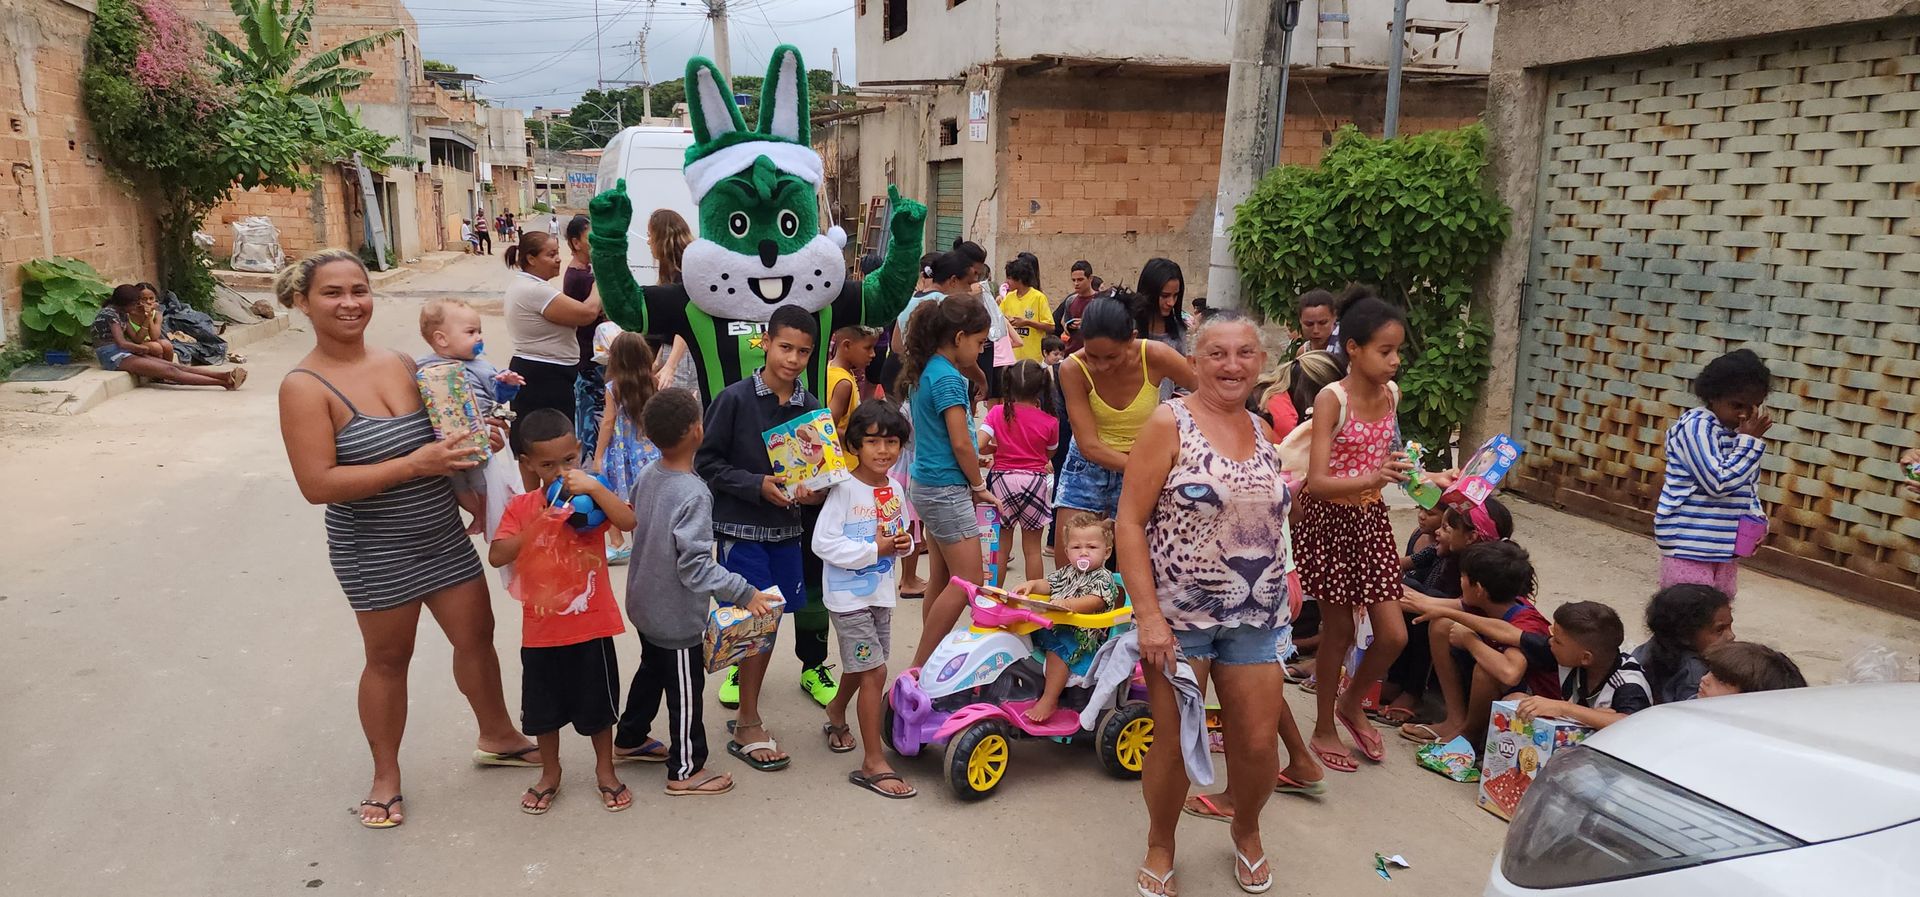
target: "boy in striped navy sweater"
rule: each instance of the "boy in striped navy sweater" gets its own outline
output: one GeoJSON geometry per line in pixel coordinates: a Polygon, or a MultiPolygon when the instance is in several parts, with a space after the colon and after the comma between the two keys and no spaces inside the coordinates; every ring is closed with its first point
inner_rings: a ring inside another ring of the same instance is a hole
{"type": "Polygon", "coordinates": [[[1771,387],[1771,372],[1752,350],[1740,349],[1709,362],[1695,380],[1694,390],[1704,406],[1685,412],[1666,434],[1666,476],[1655,516],[1656,543],[1662,555],[1660,589],[1687,582],[1712,586],[1731,596],[1736,595],[1736,550],[1743,517],[1756,518],[1744,525],[1753,528],[1764,527],[1764,514],[1755,490],[1766,445],[1762,438],[1773,422],[1762,409],[1771,387]]]}

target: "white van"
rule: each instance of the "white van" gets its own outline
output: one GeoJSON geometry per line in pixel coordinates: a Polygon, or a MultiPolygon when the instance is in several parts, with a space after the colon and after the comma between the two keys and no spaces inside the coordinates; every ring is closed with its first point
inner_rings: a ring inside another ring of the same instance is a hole
{"type": "Polygon", "coordinates": [[[656,209],[667,208],[679,213],[698,237],[698,213],[684,175],[685,152],[695,139],[690,128],[642,125],[624,129],[605,147],[596,178],[600,189],[610,189],[621,179],[625,179],[634,212],[629,234],[628,261],[637,282],[644,286],[657,283],[657,271],[647,239],[647,220],[656,209]]]}

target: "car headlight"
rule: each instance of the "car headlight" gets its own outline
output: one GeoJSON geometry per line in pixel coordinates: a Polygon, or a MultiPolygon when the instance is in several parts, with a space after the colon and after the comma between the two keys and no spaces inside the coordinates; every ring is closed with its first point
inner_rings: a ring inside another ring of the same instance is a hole
{"type": "Polygon", "coordinates": [[[1556,754],[1527,792],[1505,840],[1501,872],[1514,885],[1536,889],[1559,888],[1628,878],[1801,846],[1802,841],[1591,748],[1577,748],[1556,754]]]}

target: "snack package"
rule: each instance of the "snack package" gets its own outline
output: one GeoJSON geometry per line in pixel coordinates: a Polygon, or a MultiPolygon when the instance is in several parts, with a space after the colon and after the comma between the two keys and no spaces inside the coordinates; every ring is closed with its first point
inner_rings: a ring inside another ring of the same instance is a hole
{"type": "Polygon", "coordinates": [[[1481,785],[1478,801],[1479,806],[1500,818],[1511,821],[1526,791],[1556,751],[1583,742],[1594,730],[1570,721],[1549,718],[1521,719],[1517,713],[1518,701],[1495,701],[1492,705],[1492,714],[1481,773],[1481,785]]]}
{"type": "Polygon", "coordinates": [[[479,413],[467,382],[464,366],[457,362],[448,361],[425,365],[416,370],[416,382],[437,438],[464,429],[470,431],[469,439],[474,446],[476,460],[484,461],[493,455],[487,428],[479,413]]]}
{"type": "Polygon", "coordinates": [[[1424,478],[1422,466],[1423,446],[1418,441],[1411,441],[1406,444],[1404,449],[1413,468],[1409,473],[1409,480],[1403,484],[1403,490],[1421,507],[1429,510],[1437,506],[1442,499],[1443,491],[1436,485],[1424,478]]]}
{"type": "Polygon", "coordinates": [[[1463,469],[1460,477],[1443,495],[1442,500],[1450,505],[1471,504],[1483,504],[1496,490],[1500,482],[1517,461],[1521,453],[1521,447],[1506,434],[1493,436],[1477,450],[1463,469]]]}
{"type": "Polygon", "coordinates": [[[1431,744],[1420,747],[1416,753],[1416,761],[1420,766],[1457,782],[1472,783],[1479,780],[1480,772],[1476,766],[1476,759],[1472,746],[1464,736],[1459,736],[1444,744],[1431,744]]]}
{"type": "Polygon", "coordinates": [[[772,473],[790,495],[803,486],[818,493],[851,478],[848,464],[829,410],[819,409],[763,432],[772,467],[772,473]]]}
{"type": "MultiPolygon", "coordinates": [[[[707,626],[703,641],[707,673],[715,673],[735,665],[748,656],[765,652],[770,649],[781,618],[779,612],[762,618],[754,616],[746,608],[720,604],[713,602],[710,606],[707,626]]],[[[771,587],[763,591],[784,598],[778,587],[771,587]]]]}

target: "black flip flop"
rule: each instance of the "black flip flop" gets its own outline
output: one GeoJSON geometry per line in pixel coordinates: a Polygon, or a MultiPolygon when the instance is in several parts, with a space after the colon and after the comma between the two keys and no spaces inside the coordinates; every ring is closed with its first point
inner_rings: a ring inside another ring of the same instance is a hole
{"type": "Polygon", "coordinates": [[[552,801],[557,794],[558,786],[543,790],[539,790],[529,787],[525,793],[534,796],[537,805],[530,807],[523,802],[520,807],[521,811],[529,815],[544,815],[550,810],[552,801]],[[543,801],[545,805],[538,805],[543,801]]]}
{"type": "Polygon", "coordinates": [[[392,818],[392,806],[403,802],[404,798],[396,793],[391,799],[383,803],[371,800],[363,800],[359,806],[363,807],[370,806],[377,807],[387,814],[386,818],[379,820],[371,821],[361,818],[360,823],[364,827],[372,829],[383,829],[397,827],[403,823],[392,818]]]}
{"type": "Polygon", "coordinates": [[[826,738],[828,749],[835,753],[848,753],[857,749],[857,743],[853,739],[851,727],[847,725],[841,725],[837,726],[829,723],[822,726],[822,733],[826,738]],[[843,747],[835,744],[836,736],[845,735],[848,741],[843,747]]]}
{"type": "Polygon", "coordinates": [[[630,808],[633,804],[631,800],[625,804],[608,804],[604,801],[608,799],[616,800],[622,795],[629,791],[628,786],[623,783],[619,788],[614,789],[603,786],[598,786],[598,790],[603,794],[603,807],[609,812],[620,812],[630,808]]]}
{"type": "Polygon", "coordinates": [[[860,771],[856,770],[849,774],[850,783],[890,799],[908,799],[917,795],[917,790],[911,788],[903,793],[892,793],[878,787],[879,783],[889,781],[904,781],[900,776],[892,772],[882,773],[870,777],[863,775],[860,771]]]}

